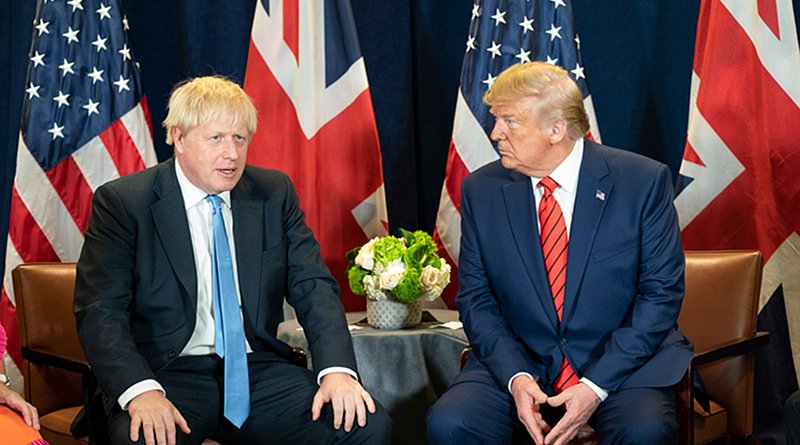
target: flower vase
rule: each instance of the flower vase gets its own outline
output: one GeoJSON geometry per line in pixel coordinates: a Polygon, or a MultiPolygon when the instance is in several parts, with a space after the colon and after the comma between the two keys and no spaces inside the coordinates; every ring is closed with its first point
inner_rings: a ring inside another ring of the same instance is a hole
{"type": "Polygon", "coordinates": [[[402,303],[391,295],[387,300],[367,300],[367,321],[373,327],[380,329],[397,329],[408,328],[416,326],[421,323],[422,307],[422,300],[418,299],[412,303],[402,303]]]}

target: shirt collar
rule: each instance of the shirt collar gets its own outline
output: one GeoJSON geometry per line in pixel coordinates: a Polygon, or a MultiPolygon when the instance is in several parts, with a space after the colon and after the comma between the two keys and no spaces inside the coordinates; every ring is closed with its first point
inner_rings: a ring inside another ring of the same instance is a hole
{"type": "MultiPolygon", "coordinates": [[[[209,195],[191,183],[184,173],[179,163],[176,158],[175,163],[176,174],[186,210],[187,210],[195,206],[206,198],[209,195]]],[[[224,205],[230,207],[230,191],[225,191],[218,194],[224,205]]]]}
{"type": "MultiPolygon", "coordinates": [[[[572,149],[566,158],[553,170],[549,176],[552,179],[562,188],[567,192],[574,195],[577,186],[584,148],[584,139],[580,138],[576,140],[572,149]]],[[[542,178],[532,177],[533,184],[536,186],[542,178]]]]}

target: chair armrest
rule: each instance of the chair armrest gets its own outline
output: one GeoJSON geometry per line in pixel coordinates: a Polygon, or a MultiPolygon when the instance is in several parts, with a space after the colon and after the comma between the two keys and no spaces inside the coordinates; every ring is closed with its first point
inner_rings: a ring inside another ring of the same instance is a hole
{"type": "Polygon", "coordinates": [[[769,343],[769,332],[758,331],[751,337],[738,339],[730,342],[719,345],[707,351],[695,354],[692,361],[694,366],[702,365],[714,362],[722,359],[744,354],[755,351],[758,348],[769,343]]]}
{"type": "Polygon", "coordinates": [[[80,374],[85,375],[89,375],[91,372],[89,365],[87,363],[65,358],[48,352],[44,352],[24,347],[22,349],[22,357],[27,360],[33,363],[43,365],[52,366],[80,374]]]}

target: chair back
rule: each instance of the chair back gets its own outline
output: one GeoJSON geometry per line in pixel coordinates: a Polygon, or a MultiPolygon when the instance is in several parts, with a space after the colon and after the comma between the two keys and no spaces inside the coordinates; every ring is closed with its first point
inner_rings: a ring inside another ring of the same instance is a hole
{"type": "MultiPolygon", "coordinates": [[[[742,338],[754,335],[756,331],[756,322],[761,283],[763,260],[761,252],[753,250],[742,251],[686,251],[686,286],[685,297],[679,320],[679,326],[695,345],[695,354],[701,353],[742,338]]],[[[749,436],[752,432],[753,408],[754,354],[749,353],[698,367],[710,398],[726,409],[728,413],[728,433],[735,436],[749,436]]]]}
{"type": "Polygon", "coordinates": [[[76,324],[72,308],[75,279],[75,263],[29,263],[20,265],[12,271],[19,331],[20,344],[23,349],[23,362],[22,371],[26,396],[30,403],[36,406],[41,416],[61,409],[84,405],[82,375],[50,365],[34,363],[28,357],[38,352],[80,363],[88,363],[78,340],[76,324]]]}

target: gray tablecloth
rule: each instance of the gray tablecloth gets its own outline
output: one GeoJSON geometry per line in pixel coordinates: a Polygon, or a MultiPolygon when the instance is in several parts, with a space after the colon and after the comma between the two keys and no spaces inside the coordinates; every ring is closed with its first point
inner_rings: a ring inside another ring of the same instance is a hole
{"type": "MultiPolygon", "coordinates": [[[[361,324],[356,324],[363,329],[351,330],[359,375],[363,385],[389,412],[394,422],[392,444],[425,444],[425,417],[427,409],[446,389],[458,373],[460,352],[467,343],[463,329],[452,330],[441,327],[434,327],[437,323],[426,322],[415,328],[399,330],[380,330],[361,324]]],[[[278,338],[291,345],[303,347],[308,352],[306,339],[296,320],[289,320],[279,325],[278,338]]],[[[429,313],[440,322],[457,320],[457,311],[429,308],[429,313]]],[[[365,318],[365,312],[347,313],[348,320],[352,325],[365,318]]],[[[310,357],[310,367],[314,357],[310,357]]]]}

